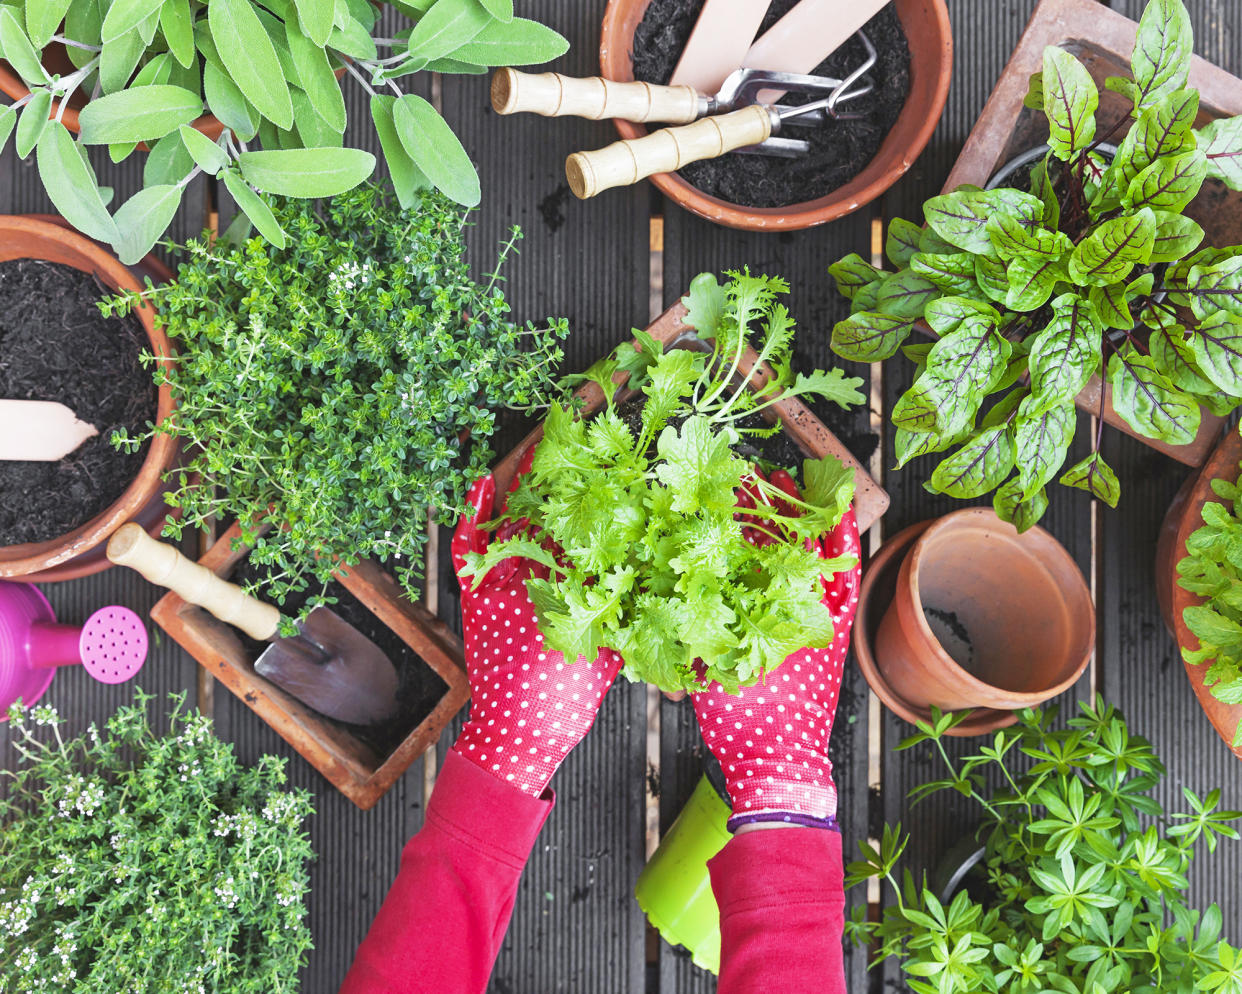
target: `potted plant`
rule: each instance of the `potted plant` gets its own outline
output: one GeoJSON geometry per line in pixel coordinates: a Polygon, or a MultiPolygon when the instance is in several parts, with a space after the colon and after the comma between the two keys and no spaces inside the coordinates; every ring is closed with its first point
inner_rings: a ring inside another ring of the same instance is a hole
{"type": "MultiPolygon", "coordinates": [[[[809,416],[787,406],[801,397],[817,396],[845,406],[862,402],[858,380],[836,370],[794,374],[790,367],[794,323],[777,297],[788,289],[783,280],[732,272],[723,286],[709,273],[694,278],[683,318],[696,337],[680,348],[645,332],[579,377],[598,388],[598,407],[585,419],[569,405],[552,404],[528,474],[510,495],[503,520],[528,522],[518,535],[494,540],[485,554],[468,556],[466,574],[482,578],[498,561],[518,553],[544,565],[553,575],[526,581],[547,645],[571,658],[593,658],[603,645],[622,653],[627,678],[651,682],[665,691],[691,690],[708,678],[732,689],[754,682],[799,647],[830,645],[835,633],[822,603],[821,577],[851,566],[854,560],[820,560],[810,543],[837,524],[854,498],[856,469],[822,448],[800,463],[801,498],[796,500],[752,472],[754,465],[790,469],[802,453],[779,436],[781,426],[809,416]],[[751,504],[756,531],[776,540],[768,544],[747,542],[735,517],[751,504]],[[738,504],[743,488],[751,499],[738,504]]],[[[513,474],[511,464],[498,473],[498,484],[513,474]]]]}
{"type": "Polygon", "coordinates": [[[176,459],[175,439],[162,434],[125,458],[109,446],[108,435],[115,426],[141,431],[149,422],[164,423],[174,406],[170,388],[152,390],[138,360],[145,348],[158,368],[167,369],[171,347],[150,306],[139,307],[125,320],[102,317],[97,306],[101,285],[115,292],[137,291],[140,283],[111,253],[52,218],[39,216],[0,216],[0,302],[16,325],[4,340],[6,361],[0,377],[0,397],[60,402],[101,432],[76,451],[55,462],[0,462],[4,489],[24,497],[0,518],[0,577],[33,576],[42,581],[66,579],[105,569],[102,545],[119,525],[133,518],[156,528],[165,511],[161,496],[161,478],[176,459]],[[90,355],[90,363],[64,363],[63,357],[90,355]]]}
{"type": "Polygon", "coordinates": [[[132,990],[293,991],[312,939],[305,922],[311,845],[302,825],[312,810],[307,792],[285,790],[284,761],[267,755],[249,770],[240,764],[230,745],[215,738],[210,721],[175,697],[167,734],[154,733],[146,713],[152,697],[139,692],[133,704],[120,707],[102,729],[93,724],[78,738],[61,737],[63,721],[50,706],[10,709],[13,744],[22,758],[0,807],[0,923],[5,935],[4,981],[14,990],[132,990]]]}
{"type": "MultiPolygon", "coordinates": [[[[694,181],[717,188],[703,173],[714,168],[711,163],[699,164],[693,180],[678,172],[653,175],[653,184],[675,203],[700,217],[723,225],[750,230],[794,230],[826,223],[869,203],[898,181],[926,146],[945,106],[953,61],[952,38],[947,7],[943,0],[894,0],[896,25],[886,25],[884,63],[874,72],[887,74],[882,100],[876,100],[863,123],[831,122],[813,140],[814,159],[800,165],[786,159],[759,157],[716,193],[700,189],[694,181]],[[730,200],[723,190],[746,190],[753,195],[760,186],[781,187],[763,191],[777,197],[777,206],[750,206],[730,200]],[[807,186],[822,184],[821,176],[832,176],[835,187],[806,200],[807,186]],[[848,168],[839,172],[843,144],[852,149],[848,168]],[[901,58],[901,49],[908,45],[908,62],[901,58]],[[901,89],[902,76],[908,88],[908,97],[901,89]]],[[[610,0],[603,19],[600,54],[602,76],[609,80],[666,83],[693,24],[683,5],[655,0],[610,0]]],[[[851,62],[836,65],[829,56],[820,72],[838,77],[859,64],[862,45],[847,46],[851,62]]],[[[616,127],[624,139],[639,138],[648,133],[647,125],[617,120],[616,127]]],[[[761,32],[794,4],[787,0],[773,4],[761,32]]],[[[737,169],[736,160],[756,157],[730,156],[725,171],[737,169]]],[[[881,13],[886,22],[893,13],[881,13]]]]}
{"type": "Polygon", "coordinates": [[[349,119],[337,76],[347,73],[370,97],[370,117],[402,205],[413,204],[421,187],[433,186],[468,207],[479,202],[479,180],[467,153],[431,103],[396,83],[421,71],[480,74],[492,65],[522,65],[553,60],[569,47],[560,35],[536,22],[514,16],[512,0],[400,0],[387,4],[317,0],[137,0],[101,7],[92,0],[33,0],[0,8],[0,87],[14,102],[0,109],[0,149],[13,131],[19,158],[36,153],[41,180],[54,204],[81,232],[112,245],[124,262],[137,261],[168,228],[187,184],[200,172],[220,178],[239,208],[265,237],[282,246],[286,236],[256,191],[298,197],[326,197],[353,188],[373,173],[374,155],[343,143],[349,119]],[[152,153],[143,170],[143,188],[113,212],[83,152],[89,145],[106,145],[114,163],[146,145],[152,153]],[[376,26],[385,8],[398,12],[408,23],[390,37],[377,36],[376,26]]]}
{"type": "Polygon", "coordinates": [[[1192,687],[1210,721],[1235,754],[1242,758],[1242,646],[1242,615],[1237,608],[1242,581],[1233,548],[1242,529],[1238,503],[1242,439],[1236,429],[1228,432],[1184,497],[1171,511],[1162,538],[1165,555],[1157,554],[1157,569],[1167,573],[1173,629],[1192,687]]]}
{"type": "Polygon", "coordinates": [[[1131,733],[1121,714],[1098,698],[1061,728],[1055,726],[1055,709],[1023,711],[1016,726],[997,732],[992,744],[958,760],[951,759],[941,739],[963,716],[937,713],[898,748],[931,741],[947,764],[947,779],[926,783],[911,792],[915,801],[939,791],[953,789],[978,803],[983,855],[954,892],[937,893],[907,872],[900,883],[895,870],[907,841],[899,827],[886,826],[879,848],[860,841],[863,860],[848,866],[846,887],[875,876],[888,881],[894,898],[878,921],[867,920],[865,907],[855,908],[846,933],[876,950],[875,963],[898,957],[908,987],[919,994],[1042,991],[1242,991],[1242,955],[1220,936],[1221,914],[1215,904],[1200,914],[1185,902],[1188,872],[1200,842],[1213,852],[1219,839],[1239,837],[1232,824],[1242,812],[1221,810],[1221,791],[1213,790],[1204,797],[1183,787],[1189,812],[1168,814],[1153,792],[1166,771],[1146,740],[1131,733]]]}
{"type": "Polygon", "coordinates": [[[1175,447],[1203,441],[1205,410],[1219,415],[1234,409],[1242,397],[1242,363],[1236,363],[1232,273],[1242,262],[1242,247],[1207,243],[1203,226],[1184,214],[1209,178],[1242,189],[1234,158],[1242,153],[1242,117],[1219,118],[1197,129],[1201,93],[1188,82],[1192,38],[1182,0],[1152,0],[1138,27],[1129,77],[1109,76],[1110,112],[1098,126],[1095,113],[1103,98],[1092,75],[1068,49],[1048,44],[1026,100],[1044,111],[1049,150],[1030,170],[1029,191],[1010,186],[979,190],[977,179],[925,203],[926,230],[904,220],[891,224],[886,249],[899,272],[886,274],[854,254],[831,267],[839,287],[852,301],[853,313],[833,330],[833,348],[843,357],[874,362],[893,356],[917,325],[925,325],[934,341],[904,347],[916,366],[917,379],[892,410],[897,463],[956,447],[931,473],[929,488],[963,499],[993,492],[997,514],[1025,529],[1039,519],[1047,505],[1045,486],[1056,478],[1116,506],[1119,482],[1100,454],[1097,430],[1090,455],[1061,472],[1075,432],[1075,401],[1102,419],[1113,409],[1133,433],[1175,447]],[[1123,131],[1134,120],[1109,162],[1098,155],[1101,143],[1123,131]],[[1115,108],[1124,94],[1125,114],[1115,108]]]}
{"type": "Polygon", "coordinates": [[[174,538],[216,520],[239,522],[239,541],[271,575],[261,594],[280,601],[366,558],[389,565],[405,591],[416,596],[431,510],[449,522],[463,505],[465,489],[489,466],[496,407],[535,411],[547,402],[567,325],[563,320],[522,328],[507,320],[508,305],[494,282],[475,283],[465,260],[463,211],[443,195],[424,189],[410,209],[397,208],[383,189],[370,184],[326,201],[320,210],[304,200],[275,202],[272,214],[293,236],[283,250],[254,237],[240,247],[202,241],[189,243],[175,282],[109,302],[118,311],[143,303],[153,309],[178,347],[178,362],[154,368],[156,382],[170,390],[178,405],[177,417],[155,427],[154,435],[178,440],[187,450],[186,466],[172,477],[166,499],[182,513],[165,531],[174,538]]]}

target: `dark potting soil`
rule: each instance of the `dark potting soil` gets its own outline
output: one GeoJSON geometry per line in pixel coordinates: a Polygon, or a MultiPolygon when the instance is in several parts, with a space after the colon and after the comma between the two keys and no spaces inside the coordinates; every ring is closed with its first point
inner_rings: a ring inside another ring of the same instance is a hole
{"type": "MultiPolygon", "coordinates": [[[[375,725],[354,725],[323,716],[325,720],[347,730],[374,751],[382,760],[392,753],[417,725],[429,715],[448,688],[442,678],[391,629],[367,609],[340,582],[332,581],[322,593],[336,602],[328,605],[331,610],[377,645],[397,669],[399,680],[397,695],[400,709],[393,718],[375,725]]],[[[260,583],[256,595],[263,598],[263,586],[269,575],[265,567],[243,559],[230,577],[233,582],[245,585],[260,583]]],[[[280,607],[285,616],[297,618],[312,595],[319,592],[316,584],[311,590],[289,595],[280,607]]],[[[242,642],[256,659],[269,644],[256,641],[239,631],[242,642]]]]}
{"type": "Polygon", "coordinates": [[[948,654],[961,666],[969,672],[974,672],[975,657],[974,646],[969,633],[965,626],[954,612],[924,605],[924,616],[933,634],[948,654]]]}
{"type": "Polygon", "coordinates": [[[59,462],[0,461],[0,545],[45,541],[58,537],[90,520],[117,500],[138,473],[146,454],[146,444],[136,453],[122,453],[110,443],[111,432],[122,428],[137,436],[155,417],[158,396],[150,372],[140,364],[140,354],[150,346],[141,323],[133,316],[104,318],[95,305],[111,292],[90,275],[68,266],[39,260],[21,259],[0,263],[0,398],[60,402],[100,432],[59,462]]]}
{"type": "MultiPolygon", "coordinates": [[[[858,119],[833,121],[822,127],[788,127],[782,136],[809,140],[811,147],[807,154],[794,160],[749,153],[731,153],[718,159],[695,162],[682,169],[679,175],[703,192],[740,206],[781,207],[825,196],[857,176],[871,161],[902,110],[909,88],[909,47],[896,13],[890,3],[863,27],[877,51],[877,61],[869,73],[875,87],[870,93],[840,106],[842,111],[861,115],[858,119]]],[[[659,84],[668,83],[706,0],[652,0],[635,32],[633,58],[634,79],[659,84]]],[[[861,41],[855,36],[817,66],[811,74],[843,79],[867,59],[861,41]]],[[[798,0],[773,0],[759,32],[764,32],[793,7],[798,0]]],[[[781,102],[798,105],[811,99],[808,95],[788,94],[781,102]]]]}

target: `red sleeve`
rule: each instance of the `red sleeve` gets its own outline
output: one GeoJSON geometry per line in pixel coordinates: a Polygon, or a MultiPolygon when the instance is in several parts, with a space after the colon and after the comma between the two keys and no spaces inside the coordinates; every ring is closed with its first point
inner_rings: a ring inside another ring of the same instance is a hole
{"type": "Polygon", "coordinates": [[[846,994],[843,960],[844,905],[841,833],[817,828],[784,828],[749,832],[734,837],[709,864],[713,890],[720,909],[721,935],[721,963],[718,994],[806,994],[846,994]]]}
{"type": "Polygon", "coordinates": [[[358,952],[339,994],[409,994],[414,991],[434,991],[438,994],[477,994],[484,991],[511,915],[520,876],[554,800],[549,791],[541,798],[532,797],[492,776],[450,750],[440,772],[427,809],[424,827],[405,846],[399,873],[358,952]]]}

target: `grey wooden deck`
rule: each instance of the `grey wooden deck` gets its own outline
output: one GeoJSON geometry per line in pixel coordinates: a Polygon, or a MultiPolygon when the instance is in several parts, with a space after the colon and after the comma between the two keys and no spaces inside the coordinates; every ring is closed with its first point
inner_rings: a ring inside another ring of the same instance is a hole
{"type": "MultiPolygon", "coordinates": [[[[829,262],[850,251],[869,252],[874,226],[891,216],[918,217],[922,199],[938,191],[1035,4],[1035,0],[949,0],[958,60],[945,114],[927,150],[909,174],[882,200],[835,224],[807,232],[759,236],[711,226],[664,202],[645,185],[580,203],[569,194],[562,175],[567,152],[603,146],[616,136],[608,123],[530,117],[498,118],[489,110],[485,78],[445,77],[432,93],[481,167],[484,197],[470,240],[476,268],[488,272],[508,224],[521,223],[527,236],[506,271],[507,291],[519,319],[565,314],[572,323],[566,368],[582,368],[682,293],[696,272],[748,266],[791,279],[801,364],[831,363],[827,335],[846,310],[825,271],[829,262]]],[[[490,989],[498,994],[569,992],[685,994],[715,990],[714,978],[692,966],[684,954],[652,940],[631,893],[648,845],[648,808],[662,831],[669,826],[698,778],[702,747],[688,703],[650,702],[645,688],[621,684],[611,692],[593,733],[557,776],[559,802],[535,849],[490,989]]],[[[1150,737],[1170,767],[1162,797],[1176,804],[1182,782],[1201,790],[1222,786],[1228,806],[1242,808],[1242,770],[1203,719],[1157,611],[1152,570],[1156,528],[1186,469],[1117,433],[1106,433],[1105,452],[1124,485],[1120,509],[1093,508],[1085,496],[1056,488],[1045,524],[1069,548],[1094,586],[1100,621],[1094,665],[1066,698],[1084,698],[1097,688],[1125,711],[1135,730],[1150,737]]],[[[266,751],[289,756],[291,780],[315,792],[317,812],[309,825],[319,857],[312,871],[311,923],[316,945],[304,975],[305,994],[334,993],[397,867],[400,848],[421,822],[430,770],[417,763],[373,811],[359,813],[228,692],[199,681],[194,662],[159,634],[140,683],[148,691],[185,690],[215,715],[218,730],[250,761],[266,751]]],[[[883,819],[909,821],[905,794],[932,769],[920,759],[891,749],[911,729],[877,708],[856,669],[849,672],[835,734],[843,827],[848,851],[883,819]],[[868,770],[869,748],[878,746],[879,768],[868,770]]],[[[574,76],[594,73],[603,0],[523,0],[519,12],[551,24],[571,39],[572,49],[554,68],[574,76]]],[[[114,570],[88,580],[44,587],[63,619],[80,620],[102,603],[119,602],[146,612],[158,594],[129,571],[114,570]]],[[[1200,860],[1191,884],[1197,902],[1220,901],[1228,938],[1242,938],[1242,847],[1227,845],[1200,860]]],[[[1242,12],[1235,0],[1190,0],[1198,54],[1242,74],[1242,12]]],[[[130,697],[129,687],[105,687],[73,669],[59,674],[47,698],[82,727],[130,697]]],[[[880,530],[885,534],[958,506],[921,490],[922,466],[882,476],[894,500],[880,530]]],[[[909,383],[899,362],[872,385],[879,402],[840,427],[864,449],[880,441],[881,467],[891,464],[884,412],[909,383]]],[[[940,798],[920,807],[912,855],[925,864],[961,833],[962,816],[955,804],[940,798]]],[[[0,160],[0,213],[48,211],[32,163],[17,163],[11,148],[0,160]]],[[[187,236],[204,227],[214,192],[200,181],[178,219],[174,234],[187,236]]],[[[459,624],[455,579],[443,554],[434,586],[438,611],[453,625],[459,624]]],[[[97,166],[122,199],[137,184],[139,161],[113,166],[105,158],[97,166]]],[[[850,989],[861,992],[882,981],[855,951],[848,958],[850,989]]],[[[495,445],[502,452],[524,429],[510,420],[495,445]]],[[[9,768],[16,758],[0,730],[0,764],[9,768]]],[[[1112,6],[1137,17],[1142,0],[1114,0],[1112,6]]],[[[348,86],[352,110],[366,116],[357,89],[348,86]]],[[[455,727],[440,741],[439,757],[451,743],[455,727]]]]}

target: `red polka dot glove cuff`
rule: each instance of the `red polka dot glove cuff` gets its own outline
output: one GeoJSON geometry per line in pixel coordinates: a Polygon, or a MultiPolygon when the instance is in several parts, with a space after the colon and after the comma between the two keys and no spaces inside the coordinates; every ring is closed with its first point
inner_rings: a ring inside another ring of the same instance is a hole
{"type": "MultiPolygon", "coordinates": [[[[825,649],[804,649],[789,656],[759,683],[731,696],[715,683],[691,697],[706,744],[721,763],[733,809],[730,830],[753,821],[781,821],[836,829],[837,795],[828,748],[849,642],[849,633],[857,605],[860,569],[857,565],[825,582],[823,603],[832,613],[835,635],[832,645],[825,649]]],[[[819,542],[821,558],[860,554],[860,541],[852,508],[836,528],[819,542]]],[[[784,488],[794,486],[787,474],[773,473],[772,482],[784,488]]]]}
{"type": "Polygon", "coordinates": [[[485,552],[489,534],[478,526],[487,519],[494,505],[495,483],[491,474],[476,482],[467,498],[475,513],[458,524],[452,543],[453,560],[462,584],[462,608],[465,650],[471,693],[470,716],[452,749],[481,769],[536,797],[542,794],[562,761],[590,730],[604,696],[621,666],[621,656],[605,649],[591,664],[583,659],[568,665],[560,653],[546,651],[524,581],[540,568],[526,559],[515,557],[496,566],[475,588],[473,579],[460,576],[467,552],[485,552]]]}

